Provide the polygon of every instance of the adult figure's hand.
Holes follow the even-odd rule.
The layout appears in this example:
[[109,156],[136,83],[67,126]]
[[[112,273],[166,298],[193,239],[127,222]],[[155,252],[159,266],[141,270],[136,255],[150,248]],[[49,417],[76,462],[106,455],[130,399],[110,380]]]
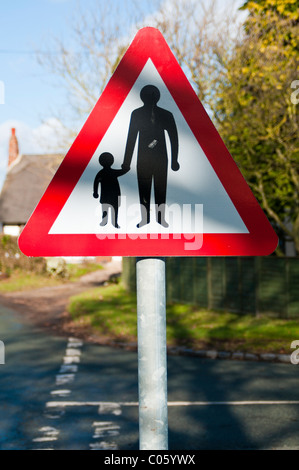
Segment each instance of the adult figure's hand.
[[178,171],[180,168],[180,166],[178,162],[176,161],[172,163],[171,167],[173,171]]

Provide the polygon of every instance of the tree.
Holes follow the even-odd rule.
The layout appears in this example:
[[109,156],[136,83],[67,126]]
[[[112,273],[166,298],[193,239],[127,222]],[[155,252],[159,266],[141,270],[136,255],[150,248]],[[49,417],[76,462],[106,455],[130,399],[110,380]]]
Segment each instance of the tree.
[[291,85],[298,77],[298,70],[299,4],[298,0],[260,0],[246,2],[244,6],[250,12],[244,26],[244,36],[235,48],[225,64],[226,74],[225,80],[218,83],[216,95],[215,109],[220,132],[232,154],[238,163],[242,172],[269,218],[283,235],[293,240],[299,254],[299,149],[298,126],[298,109],[291,99],[292,90]]
[[191,82],[197,94],[207,108],[211,113],[212,91],[215,83],[219,78],[222,68],[222,57],[231,46],[230,40],[237,29],[237,12],[233,6],[236,0],[226,0],[227,10],[219,9],[219,5],[223,5],[223,0],[144,0],[140,2],[132,0],[115,0],[105,3],[100,0],[95,2],[95,9],[88,12],[77,9],[76,17],[73,21],[73,36],[71,41],[67,43],[59,38],[53,38],[43,50],[48,49],[50,53],[38,55],[38,62],[59,80],[58,85],[66,89],[68,99],[60,113],[53,113],[69,130],[69,143],[73,141],[79,128],[92,109],[137,30],[144,26],[158,27],[165,37]]
[[137,2],[125,0],[115,0],[111,2],[104,2],[100,0],[95,3],[95,10],[82,10],[79,1],[71,22],[72,37],[67,40],[56,37],[48,38],[47,44],[44,48],[48,53],[37,53],[37,59],[40,65],[48,71],[55,84],[66,91],[66,100],[61,109],[52,112],[68,131],[66,145],[70,144],[74,139],[80,127],[91,111],[98,99],[127,45],[128,30],[134,25],[136,20],[135,15]]
[[223,64],[234,44],[240,28],[239,14],[234,1],[200,0],[171,0],[168,10],[164,4],[156,15],[154,25],[161,31],[192,85],[197,95],[208,111],[213,115],[214,93],[215,87],[225,72]]

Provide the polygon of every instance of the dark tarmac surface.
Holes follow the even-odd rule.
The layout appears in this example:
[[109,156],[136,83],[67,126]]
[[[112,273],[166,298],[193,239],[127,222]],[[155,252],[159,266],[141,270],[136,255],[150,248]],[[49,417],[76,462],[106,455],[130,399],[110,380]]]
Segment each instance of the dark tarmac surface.
[[[0,339],[5,342],[6,356],[6,365],[0,365],[0,450],[27,450],[48,449],[57,450],[138,450],[138,398],[137,353],[121,350],[54,335],[23,322],[19,314],[0,305]],[[169,444],[169,450],[248,449],[299,449],[299,365],[223,360],[202,359],[193,357],[168,356]]]

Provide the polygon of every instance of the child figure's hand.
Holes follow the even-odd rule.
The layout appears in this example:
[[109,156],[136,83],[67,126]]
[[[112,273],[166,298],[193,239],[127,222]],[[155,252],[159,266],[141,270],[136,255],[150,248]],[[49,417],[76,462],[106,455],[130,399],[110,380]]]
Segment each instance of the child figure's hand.
[[94,198],[98,198],[99,197],[98,193],[94,192],[93,195]]
[[121,167],[122,169],[126,174],[129,170],[130,172],[130,166],[126,164],[122,164]]

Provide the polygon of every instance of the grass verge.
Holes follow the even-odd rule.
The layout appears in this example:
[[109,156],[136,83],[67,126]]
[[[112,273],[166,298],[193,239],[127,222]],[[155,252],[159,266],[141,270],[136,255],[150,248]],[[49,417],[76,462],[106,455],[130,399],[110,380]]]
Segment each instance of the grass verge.
[[[168,304],[167,309],[167,342],[169,346],[183,346],[195,349],[216,349],[224,351],[245,351],[255,353],[269,352],[282,353],[291,353],[290,346],[292,341],[299,338],[299,321],[271,318],[265,316],[257,317],[246,315],[238,315],[234,313],[210,311],[195,306],[182,304]],[[136,296],[125,291],[121,284],[117,284],[91,290],[71,298],[67,309],[76,325],[91,329],[91,332],[108,341],[118,342],[135,342],[137,338],[136,303]]]
[[9,277],[0,280],[0,292],[9,292],[22,291],[47,287],[57,286],[64,282],[75,282],[79,280],[79,278],[89,273],[102,269],[101,265],[93,263],[87,263],[83,264],[67,264],[63,276],[54,276],[46,273],[44,274],[35,273],[20,269],[14,269]]
[[38,274],[30,272],[25,272],[20,270],[16,270],[6,279],[2,279],[0,282],[0,292],[13,292],[22,291],[40,288],[48,286],[53,286],[57,285],[61,283],[57,278],[53,278],[42,274]]

